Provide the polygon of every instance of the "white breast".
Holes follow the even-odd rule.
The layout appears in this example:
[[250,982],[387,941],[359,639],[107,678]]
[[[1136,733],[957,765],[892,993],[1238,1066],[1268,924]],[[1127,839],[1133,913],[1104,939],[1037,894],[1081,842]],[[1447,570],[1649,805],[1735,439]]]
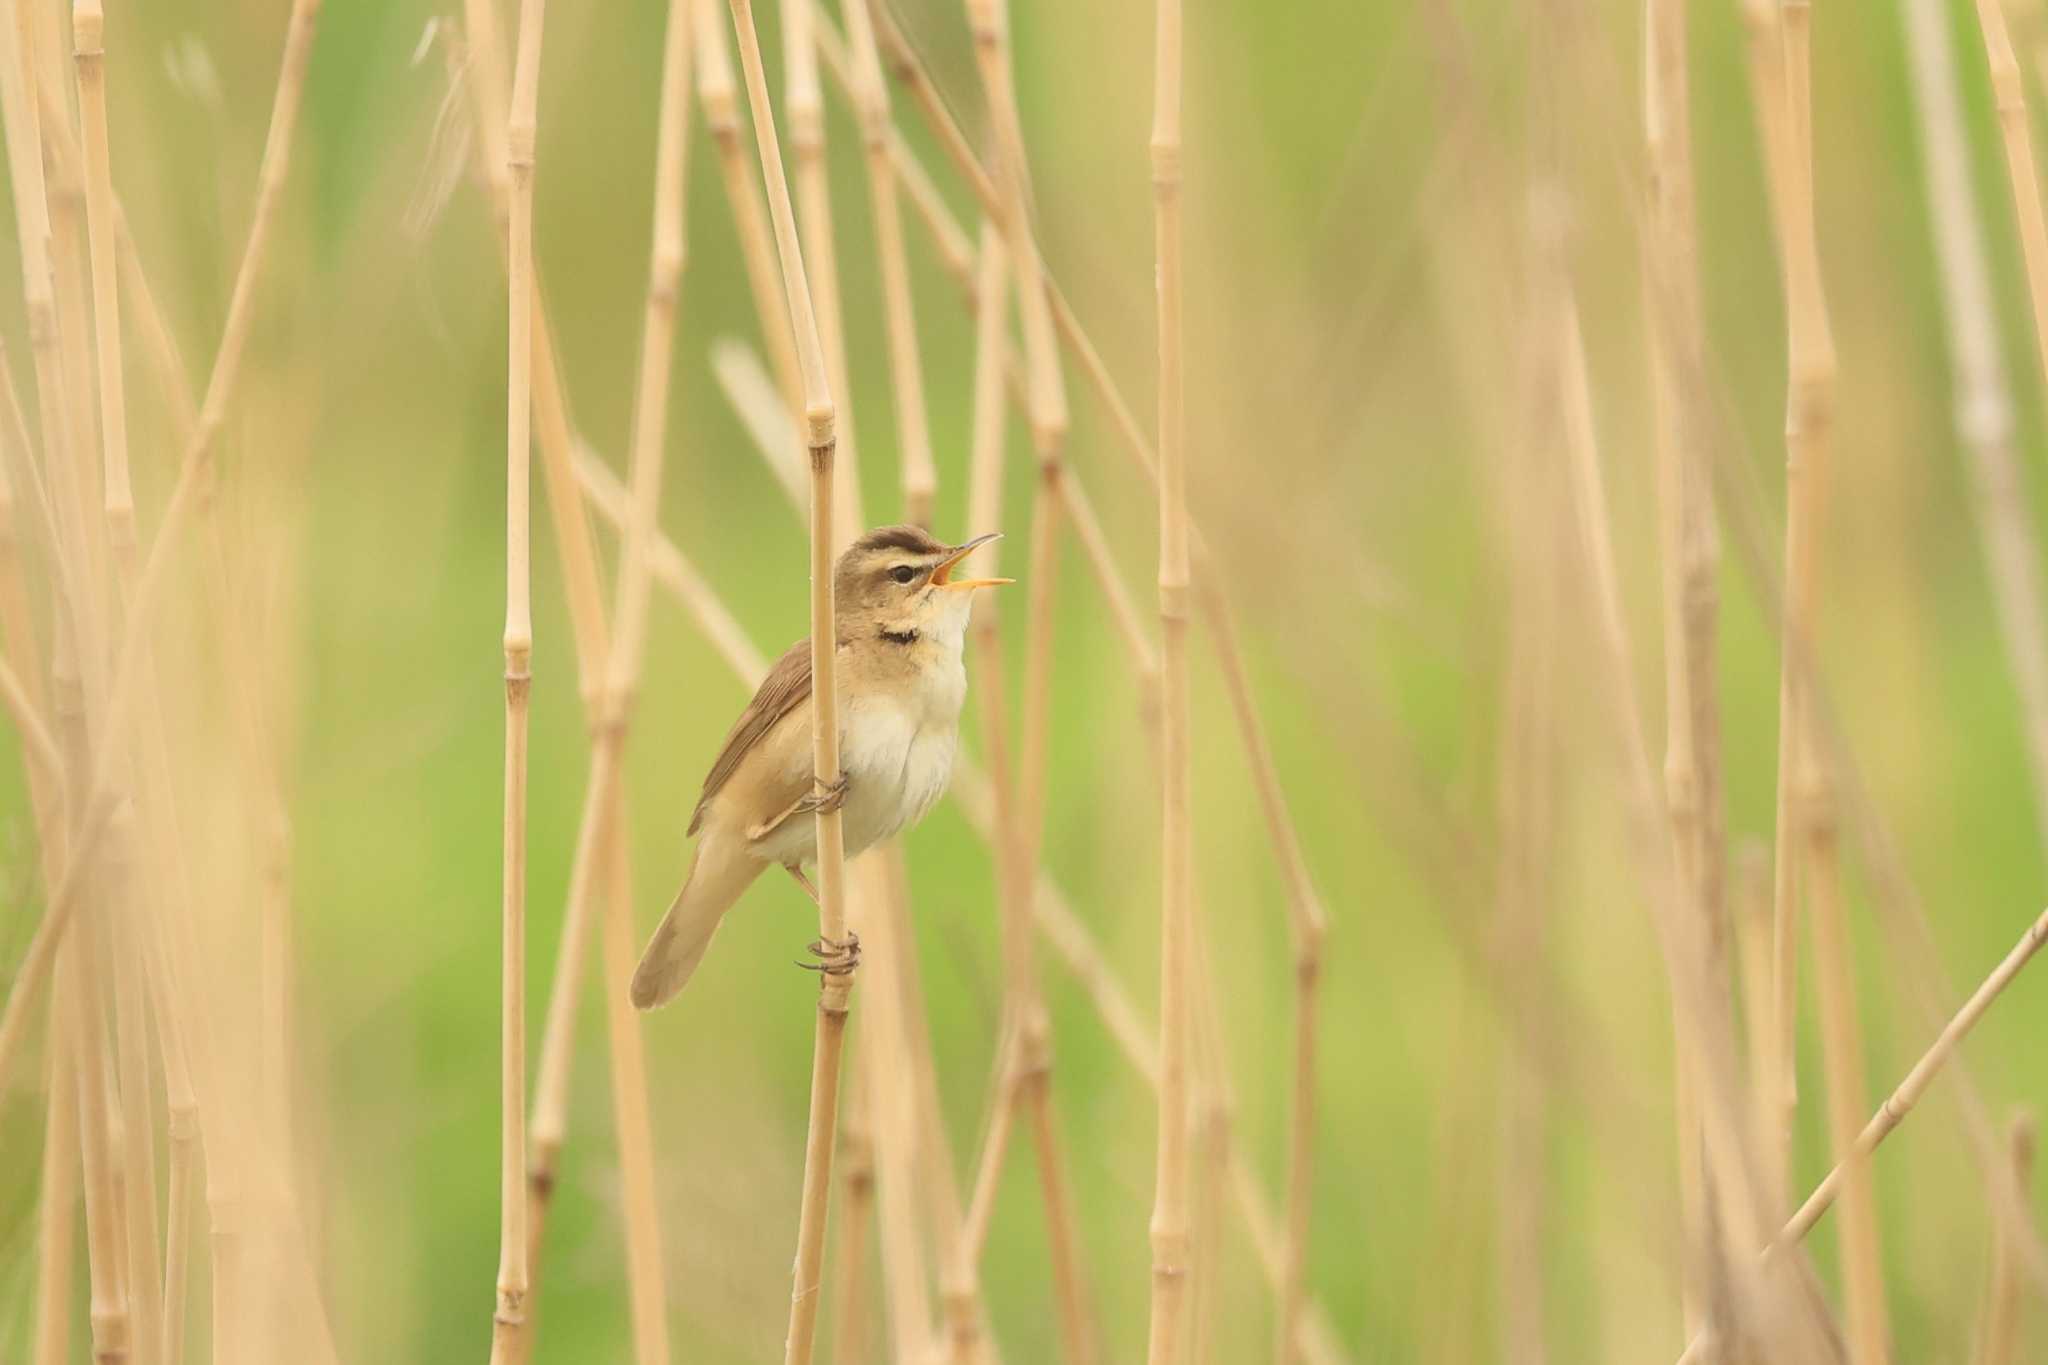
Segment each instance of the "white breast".
[[849,777],[844,836],[850,856],[920,820],[946,788],[957,747],[959,717],[965,693],[965,670],[955,660],[950,666],[926,671],[925,685],[906,695],[864,697],[845,706],[842,736],[842,764]]

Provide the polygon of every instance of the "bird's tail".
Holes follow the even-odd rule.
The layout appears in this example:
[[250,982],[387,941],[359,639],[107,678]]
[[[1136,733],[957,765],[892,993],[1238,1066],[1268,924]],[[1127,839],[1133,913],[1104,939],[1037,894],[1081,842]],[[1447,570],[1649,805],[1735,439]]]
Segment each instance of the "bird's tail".
[[630,999],[638,1009],[651,1009],[667,1003],[678,994],[698,966],[723,916],[765,866],[750,854],[740,841],[711,834],[701,840],[688,878],[650,939],[631,981]]

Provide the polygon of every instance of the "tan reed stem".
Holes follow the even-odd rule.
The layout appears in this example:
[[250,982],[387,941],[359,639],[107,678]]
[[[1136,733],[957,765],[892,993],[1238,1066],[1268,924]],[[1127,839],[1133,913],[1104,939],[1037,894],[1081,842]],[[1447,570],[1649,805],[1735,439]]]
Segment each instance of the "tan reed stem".
[[[1557,359],[1557,378],[1575,510],[1609,691],[1615,699],[1631,838],[1644,865],[1651,916],[1668,982],[1678,1056],[1692,1058],[1696,1103],[1707,1160],[1705,1188],[1713,1191],[1715,1215],[1738,1245],[1760,1239],[1770,1213],[1756,1181],[1735,1073],[1731,1029],[1720,1019],[1727,995],[1705,981],[1696,921],[1680,913],[1675,864],[1635,684],[1599,456],[1583,337],[1562,250],[1561,213],[1552,213],[1541,253],[1546,267],[1545,310],[1555,315],[1539,334]],[[1820,1304],[1802,1297],[1796,1277],[1778,1276],[1741,1286],[1768,1299],[1763,1308],[1782,1317],[1776,1328],[1786,1349],[1820,1349],[1829,1332]]]
[[[76,1159],[79,1141],[74,1052],[64,1004],[54,996],[50,1002],[47,1051],[45,1140],[41,1170],[35,1322],[31,1359],[35,1365],[62,1365],[68,1356],[71,1300],[79,1180]],[[68,800],[62,754],[40,714],[43,698],[39,645],[25,582],[12,484],[0,451],[0,645],[23,665],[19,676],[0,660],[0,687],[24,740],[26,778],[46,891],[57,883],[66,862],[64,819]],[[33,472],[27,437],[12,390],[11,376],[0,373],[0,386],[6,389],[9,421],[6,440]]]
[[[0,53],[0,110],[4,110],[9,175],[23,275],[23,300],[36,378],[45,462],[52,483],[69,475],[72,459],[51,256],[51,227],[30,58],[28,0],[14,0],[9,17],[15,33],[6,53]],[[66,566],[59,564],[56,576],[61,585],[68,582]],[[53,536],[53,551],[65,554],[61,537]],[[17,994],[29,980],[24,974],[17,977]],[[4,1078],[4,1051],[0,1051],[0,1078]],[[51,499],[61,501],[55,488]]]
[[833,550],[843,548],[861,530],[860,483],[836,246],[827,169],[825,123],[813,33],[817,10],[812,0],[785,0],[780,12],[785,82],[785,111],[794,172],[793,187],[799,211],[796,219],[815,320],[822,344],[826,378],[835,404],[836,465]]
[[[1972,1359],[1974,1365],[2010,1365],[2017,1359],[2021,1306],[2021,1281],[2017,1251],[2008,1223],[1995,1221],[1988,1284]],[[2007,1149],[2014,1185],[2023,1192],[2029,1188],[2034,1160],[2036,1135],[2035,1122],[2030,1112],[2023,1111],[2015,1115],[2007,1129]]]
[[[55,964],[72,909],[88,892],[94,850],[113,814],[110,800],[88,801],[79,776],[91,768],[92,747],[86,732],[81,655],[98,662],[97,571],[88,485],[69,438],[89,408],[87,371],[75,365],[66,385],[65,337],[76,331],[74,347],[82,346],[85,315],[82,305],[65,316],[52,286],[50,203],[43,175],[31,55],[37,46],[27,5],[17,3],[13,11],[14,37],[0,56],[0,100],[4,100],[9,157],[24,271],[24,289],[44,423],[46,464],[62,529],[53,544],[62,591],[58,615],[53,700],[71,778],[69,859],[50,896],[0,1023],[0,1077],[21,1040],[37,992]],[[127,1362],[133,1334],[121,1240],[127,1231],[122,1176],[110,1149],[121,1127],[108,1105],[120,1077],[98,994],[88,987],[102,979],[86,965],[87,947],[74,935],[61,954],[63,986],[54,1003],[75,1048],[73,1074],[84,1164],[94,1355],[101,1362]],[[106,726],[100,750],[110,775],[119,727]],[[82,292],[74,287],[67,300],[76,305]]]
[[[977,1357],[998,1365],[1000,1355],[988,1338],[987,1313],[976,1287],[953,1284],[946,1268],[958,1262],[957,1244],[964,1218],[961,1196],[942,1113],[923,993],[914,951],[890,952],[886,970],[896,984],[900,1065],[894,1070],[905,1090],[898,1109],[889,1112],[904,1128],[883,1153],[883,1198],[890,1199],[888,1181],[916,1179],[921,1188],[945,1312],[948,1349],[962,1336],[983,1349]],[[878,907],[888,920],[887,932],[892,943],[913,943],[907,870],[899,842],[885,847],[882,865],[891,891]],[[899,1175],[894,1161],[913,1156],[916,1160]],[[903,1257],[890,1253],[885,1240],[885,1255],[893,1264],[904,1265]],[[913,1261],[909,1269],[921,1275],[921,1267]],[[885,1237],[904,1235],[890,1232],[885,1222]]]
[[539,66],[546,0],[522,0],[517,52],[506,131],[507,169],[510,185],[508,268],[509,334],[507,400],[507,603],[504,635],[505,731],[503,847],[500,1248],[491,1356],[494,1365],[523,1365],[528,1353],[526,1298],[529,1286],[526,1189],[526,941],[527,759],[532,647],[529,488],[533,358],[533,198]]
[[891,857],[857,862],[868,947],[873,951],[871,1003],[863,1019],[860,1141],[846,1141],[844,1160],[854,1171],[846,1180],[849,1217],[839,1237],[843,1263],[836,1313],[835,1364],[855,1365],[868,1359],[868,1315],[860,1295],[868,1237],[866,1223],[852,1215],[864,1206],[874,1213],[879,1239],[892,1360],[922,1362],[931,1359],[933,1323],[927,1274],[917,1224],[918,1135],[915,1111],[916,1064],[910,1054],[909,1029],[923,1025],[908,1018],[901,966],[915,945],[899,934],[909,918],[897,912],[905,896],[891,870]]
[[[1789,1189],[1790,1147],[1797,1104],[1796,1050],[1798,865],[1803,834],[1797,787],[1807,748],[1809,674],[1814,638],[1819,536],[1835,367],[1834,352],[1822,291],[1813,221],[1810,79],[1810,6],[1800,0],[1784,6],[1782,80],[1781,165],[1775,199],[1785,286],[1788,345],[1786,578],[1781,659],[1774,879],[1771,1079],[1765,1087],[1771,1112],[1772,1172],[1780,1190]],[[1775,122],[1767,108],[1761,116],[1767,129]]]
[[[1059,511],[1065,501],[1063,451],[1069,420],[1064,383],[1046,301],[1043,263],[1030,222],[1029,168],[1014,87],[1004,0],[966,0],[965,7],[995,138],[1002,205],[997,219],[1004,231],[1017,292],[1027,366],[1027,415],[1037,461],[1028,574],[1026,677],[1015,787],[1015,821],[1004,820],[1019,840],[1015,865],[1024,870],[1036,864],[1045,800]],[[1064,1353],[1071,1365],[1094,1359],[1094,1338],[1055,1126],[1050,1115],[1050,1036],[1033,975],[1015,978],[1024,991],[1014,997],[1014,1023],[1020,1032],[1018,1100],[1030,1105]]]
[[[603,933],[604,995],[610,1046],[612,1091],[620,1157],[622,1217],[625,1221],[630,1300],[636,1361],[641,1365],[665,1365],[671,1358],[666,1318],[660,1222],[643,1038],[628,996],[636,945],[631,909],[633,902],[623,781],[616,779]],[[687,27],[687,18],[671,10],[670,27]]]
[[905,519],[928,528],[932,518],[937,480],[925,407],[923,377],[895,170],[888,139],[892,126],[886,85],[865,0],[852,0],[843,6],[854,63],[853,93],[865,149],[895,405]]
[[[1865,783],[1817,676],[1814,695],[1818,737],[1827,747],[1831,768],[1875,886],[1894,954],[1904,967],[1915,1007],[1928,1028],[1940,1028],[1946,1020],[1945,1000],[1953,991],[1936,965],[1936,947],[1929,919],[1886,822]],[[2037,1285],[2048,1286],[2048,1255],[2031,1220],[2014,1215],[2013,1208],[2020,1202],[1985,1110],[1985,1100],[1965,1061],[1956,1065],[1958,1101],[1970,1147],[1986,1183],[2003,1194],[1992,1210],[2013,1236],[2027,1274]],[[1722,465],[1730,477],[1727,506],[1733,509],[1743,567],[1764,595],[1762,599],[1774,627],[1781,605],[1767,541],[1766,518],[1759,505],[1761,494],[1753,481],[1730,460]]]
[[[976,659],[977,695],[985,759],[996,806],[993,847],[1007,991],[1035,987],[1031,961],[1030,891],[1034,866],[1015,816],[1015,781],[1011,757],[999,603],[992,597],[980,603],[970,626]],[[1001,522],[1005,440],[1001,377],[1009,348],[1007,333],[1007,257],[1000,233],[987,221],[982,228],[978,274],[982,305],[976,319],[976,344],[969,460],[968,525],[994,527]],[[992,1209],[995,1179],[1005,1159],[1014,1116],[1015,1084],[1011,1055],[1019,1044],[1016,1012],[1007,1015],[993,1075],[992,1108],[967,1212],[947,1274],[956,1294],[964,1294],[979,1284],[979,1259]],[[969,1331],[956,1326],[948,1342],[958,1365],[970,1360],[975,1344]],[[983,554],[1000,550],[993,544]]]
[[[605,669],[611,646],[592,534],[578,494],[566,402],[552,348],[537,269],[531,289],[534,318],[534,415],[575,646],[578,682],[587,724],[595,736],[604,704]],[[572,895],[563,917],[554,981],[548,998],[529,1129],[526,1181],[529,1293],[551,1209],[566,1114],[569,1069],[592,897]],[[511,180],[506,157],[506,76],[494,7],[485,0],[465,0],[470,57],[469,89],[476,112],[480,158],[500,227],[510,232]],[[570,879],[572,888],[589,885],[597,854],[595,819],[601,788],[588,780]],[[614,482],[622,525],[628,497]],[[509,271],[509,235],[500,234],[499,244]]]
[[[2043,913],[1964,1004],[1858,1134],[1852,1155],[1866,1159],[1903,1120],[1984,1013],[2048,939],[2048,912]],[[1839,1160],[1779,1233],[1775,1246],[1801,1240],[1833,1203],[1847,1177]]]
[[[799,359],[812,478],[810,521],[812,693],[814,778],[822,791],[840,780],[838,693],[836,685],[833,530],[836,412],[780,152],[750,0],[730,1],[782,272],[783,290]],[[841,811],[833,809],[816,814],[821,945],[837,957],[820,976],[803,1188],[789,1330],[785,1346],[785,1365],[807,1365],[812,1358],[837,1112],[840,1064],[854,968],[847,942],[845,910],[845,860]]]
[[[566,1119],[569,1065],[598,860],[624,856],[601,848],[609,824],[624,830],[623,815],[603,816],[603,800],[615,782],[620,753],[604,736],[624,731],[606,721],[611,702],[609,661],[615,647],[601,600],[600,577],[583,500],[586,490],[629,539],[639,516],[634,499],[602,462],[577,449],[536,272],[531,292],[534,321],[534,416],[574,636],[580,690],[595,744],[578,836],[535,1089],[527,1167],[529,1296],[551,1205]],[[653,1191],[652,1140],[646,1113],[644,1059],[638,1033],[611,1018],[612,995],[625,999],[606,946],[607,1016],[622,1183],[638,1191]],[[510,217],[510,181],[504,157],[504,72],[492,6],[472,0],[466,14],[472,50],[471,94],[478,110],[483,165],[501,221]],[[637,1349],[661,1359],[667,1348],[658,1287],[661,1282],[659,1235],[651,1194],[626,1207],[627,1255]],[[648,573],[686,593],[696,575],[665,540],[652,545]],[[608,874],[606,917],[631,911],[609,903],[625,873]],[[729,640],[735,628],[727,617],[706,625],[715,642]],[[661,274],[650,274],[651,303],[665,293]],[[635,441],[654,427],[636,416]],[[663,117],[684,118],[681,110],[664,108]],[[681,240],[677,236],[674,265],[680,270]],[[657,188],[658,204],[676,201]],[[669,42],[681,41],[671,20]],[[693,24],[690,42],[702,38]]]
[[[645,1066],[640,1036],[624,989],[632,966],[630,882],[621,786],[623,751],[643,659],[652,569],[648,549],[657,520],[667,432],[669,381],[685,256],[683,191],[688,117],[688,73],[692,27],[685,0],[670,5],[666,29],[653,194],[651,255],[630,463],[631,499],[621,555],[614,624],[589,783],[597,804],[577,842],[592,849],[572,883],[565,925],[586,920],[598,859],[606,864],[611,901],[606,917],[606,1000],[611,1049],[615,1113],[624,1175],[631,1192],[626,1208],[628,1258],[637,1359],[644,1365],[664,1365],[669,1356],[660,1244],[655,1213],[651,1127],[647,1114]],[[567,1000],[558,1057],[567,1058],[567,1021],[573,1017],[575,963],[564,961],[555,1000]],[[562,1113],[567,1061],[551,1112]]]
[[[1152,1286],[1148,1359],[1152,1365],[1171,1365],[1178,1359],[1184,1332],[1186,1278],[1190,1255],[1188,1145],[1192,842],[1190,827],[1191,767],[1187,642],[1189,565],[1183,377],[1181,219],[1181,8],[1179,0],[1158,0],[1151,160],[1154,204],[1159,366],[1158,442],[1160,474],[1159,603],[1163,646],[1163,804],[1160,978],[1160,1071],[1155,1197],[1151,1222]],[[1284,1317],[1280,1328],[1283,1362],[1289,1324]]]
[[[1703,370],[1684,6],[1669,0],[1649,0],[1645,7],[1646,43],[1645,133],[1651,185],[1645,252],[1645,291],[1656,428],[1665,642],[1667,744],[1663,787],[1682,913],[1692,924],[1702,982],[1714,998],[1730,989],[1723,895],[1725,886],[1716,648],[1718,556],[1710,488],[1699,446]],[[1686,1331],[1693,1334],[1705,1326],[1711,1269],[1721,1254],[1711,1223],[1695,1060],[1681,1051],[1676,1068]],[[1718,1029],[1733,1024],[1716,999],[1711,1024]],[[1714,1047],[1733,1046],[1731,1033],[1715,1039]]]
[[88,931],[72,937],[65,946],[61,997],[69,1001],[70,1026],[80,1064],[76,1072],[84,1177],[87,1239],[91,1289],[90,1319],[95,1365],[121,1365],[132,1358],[132,1319],[120,1250],[123,1228],[122,1199],[110,1144],[111,1115],[108,1108],[113,1069],[113,1044],[105,1035],[104,1017],[91,986],[96,977],[99,933]]
[[784,408],[800,426],[801,386],[795,342],[780,294],[774,240],[765,215],[757,165],[742,143],[737,105],[737,92],[717,0],[693,0],[693,14],[698,24],[694,43],[698,96],[713,141],[756,316],[782,394]]
[[[108,535],[124,585],[132,583],[136,540],[134,500],[130,483],[109,137],[106,103],[103,11],[97,0],[75,0],[72,16],[85,180],[85,214],[91,261],[93,314],[104,463],[103,490]],[[124,1168],[129,1189],[125,1200],[128,1278],[136,1337],[143,1359],[157,1355],[163,1340],[162,1285],[157,1271],[159,1246],[147,1044],[142,1014],[145,996],[139,961],[141,933],[123,933],[114,951],[116,1033],[119,1053]],[[137,900],[145,893],[128,859],[123,860],[127,874],[112,887],[130,922],[155,911]],[[159,786],[148,794],[150,808],[161,811],[167,793]],[[148,679],[146,708],[155,708],[154,678]],[[125,737],[111,731],[102,742],[120,745]]]

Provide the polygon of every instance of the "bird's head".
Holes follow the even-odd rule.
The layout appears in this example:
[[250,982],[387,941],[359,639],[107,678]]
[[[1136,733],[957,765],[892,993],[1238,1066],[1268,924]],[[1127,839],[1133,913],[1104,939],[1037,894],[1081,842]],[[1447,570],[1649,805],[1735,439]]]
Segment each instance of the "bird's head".
[[963,635],[974,590],[1013,582],[1004,578],[957,578],[954,571],[973,550],[997,537],[998,533],[983,534],[958,545],[947,545],[916,526],[898,525],[871,529],[842,553],[835,572],[836,609],[841,639],[856,639],[872,635],[907,644],[923,638],[957,641]]

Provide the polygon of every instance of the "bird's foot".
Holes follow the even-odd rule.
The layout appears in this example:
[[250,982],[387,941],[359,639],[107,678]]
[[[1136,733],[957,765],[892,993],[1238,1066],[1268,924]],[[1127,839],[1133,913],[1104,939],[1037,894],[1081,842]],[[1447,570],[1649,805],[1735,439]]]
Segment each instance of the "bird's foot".
[[798,814],[823,814],[840,809],[845,804],[848,788],[848,777],[844,772],[830,785],[814,780],[814,789],[798,803],[795,809]]
[[830,976],[852,976],[861,959],[859,935],[850,929],[844,942],[821,939],[813,940],[807,947],[807,952],[818,959],[816,963],[798,962],[799,967]]

